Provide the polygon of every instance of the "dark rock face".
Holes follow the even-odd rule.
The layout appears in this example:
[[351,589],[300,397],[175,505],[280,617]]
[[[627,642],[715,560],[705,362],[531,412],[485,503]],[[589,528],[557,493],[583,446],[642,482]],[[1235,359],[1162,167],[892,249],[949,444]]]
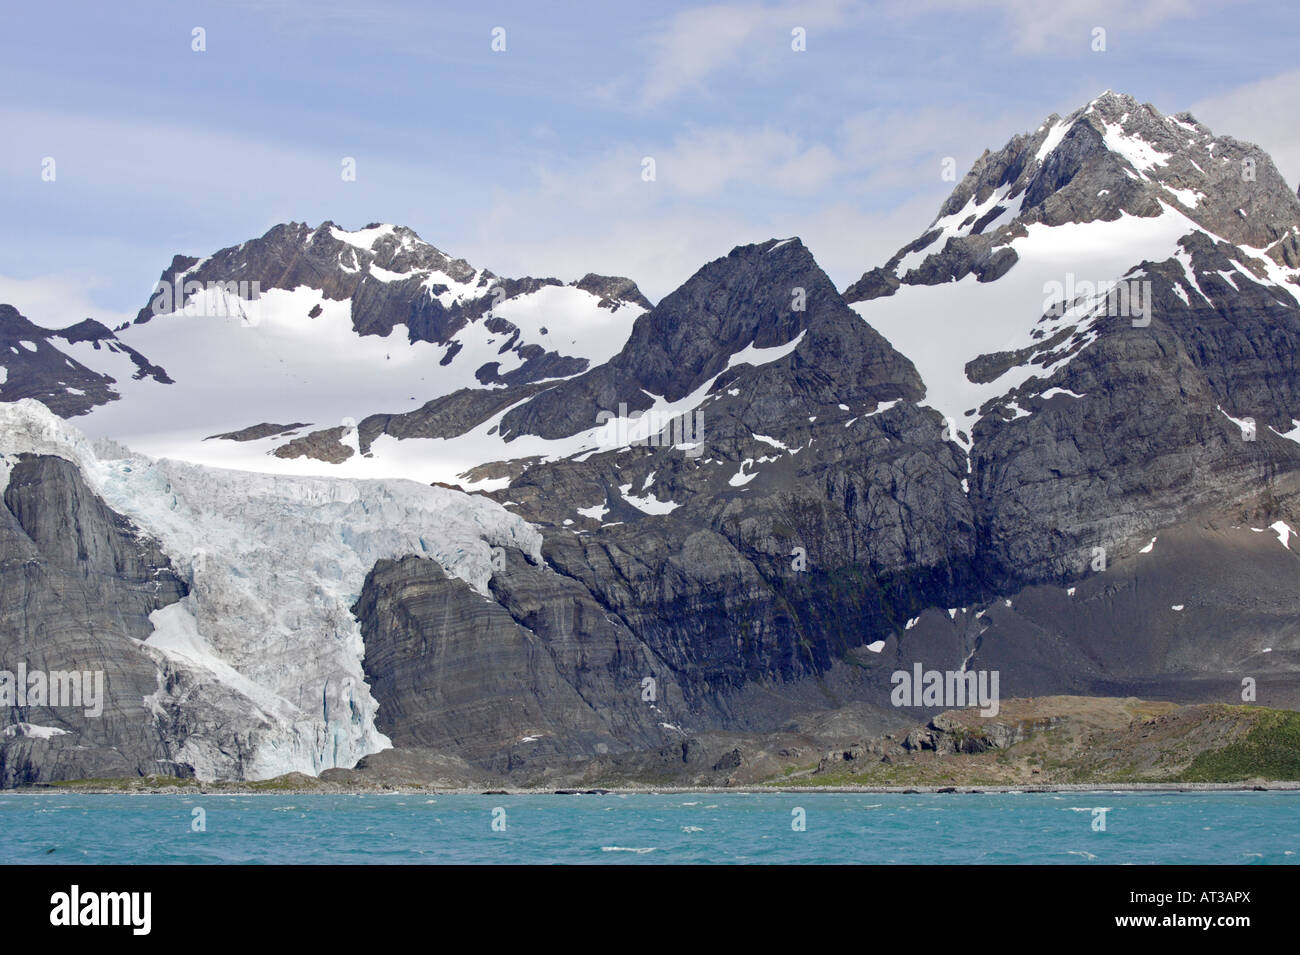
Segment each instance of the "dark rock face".
[[[356,609],[365,633],[367,674],[380,705],[421,706],[453,685],[497,686],[494,675],[464,672],[455,680],[428,656],[461,653],[462,632],[478,633],[479,654],[496,659],[497,649],[482,649],[485,631],[510,659],[493,666],[530,690],[509,701],[517,718],[542,727],[536,734],[520,724],[518,739],[551,732],[550,725],[586,726],[569,690],[574,689],[604,730],[567,752],[532,750],[560,757],[621,765],[619,753],[677,746],[678,763],[696,773],[737,770],[731,747],[697,765],[675,738],[683,729],[777,731],[801,708],[841,704],[868,690],[845,683],[845,698],[824,695],[841,658],[902,624],[919,607],[975,585],[973,516],[961,487],[962,469],[935,413],[913,405],[921,392],[916,370],[846,307],[803,245],[796,241],[747,247],[713,264],[637,323],[632,343],[611,364],[623,369],[611,378],[630,402],[640,386],[678,397],[707,386],[699,455],[670,446],[617,449],[524,467],[496,497],[545,530],[545,569],[512,560],[493,577],[491,605],[423,563],[376,568]],[[439,729],[394,744],[452,751],[475,763],[528,776],[538,757],[501,745],[505,730],[495,729],[496,749],[458,737],[448,703],[416,722],[437,723]],[[519,406],[554,433],[589,426],[595,416],[559,424],[535,407],[543,398],[562,409],[590,399],[590,373]],[[729,355],[749,348],[776,348],[797,341],[783,358],[732,363]],[[553,661],[540,672],[518,662],[525,635]],[[465,601],[494,622],[472,622],[447,605]],[[384,732],[396,733],[411,721],[390,709]],[[647,676],[657,681],[655,707],[638,695]],[[792,570],[793,549],[804,549],[811,572]],[[603,523],[577,510],[607,507]],[[668,505],[672,513],[652,516],[650,500]],[[806,310],[791,309],[796,288],[805,296]],[[727,346],[707,346],[718,335]]]
[[[1300,228],[1300,207],[1266,155],[1255,146],[1212,134],[1186,113],[1169,118],[1127,96],[1107,93],[1064,119],[1052,115],[1034,134],[1014,137],[1001,151],[984,153],[945,203],[932,229],[846,290],[846,299],[864,302],[895,294],[902,285],[941,285],[975,273],[980,281],[996,280],[1016,263],[1010,243],[1030,228],[1156,216],[1171,208],[1186,217],[1188,231],[1174,259],[1132,263],[1129,279],[1150,283],[1149,322],[1098,310],[1082,322],[1035,334],[1036,344],[1018,350],[973,356],[964,369],[971,382],[992,383],[1013,367],[1033,368],[1033,377],[983,406],[971,433],[969,494],[982,579],[990,590],[1013,589],[1031,581],[1062,581],[1087,569],[1095,546],[1114,550],[1152,528],[1178,522],[1199,507],[1220,505],[1257,491],[1269,475],[1296,468],[1300,446],[1283,438],[1300,414],[1300,394],[1292,367],[1300,328],[1300,301],[1258,259],[1258,250],[1285,266]],[[1234,419],[1257,421],[1257,435],[1245,441]],[[994,270],[992,249],[1010,256]],[[908,255],[923,255],[918,265],[902,266]]]
[[94,407],[117,399],[116,379],[97,372],[68,356],[60,346],[89,342],[96,351],[104,350],[124,354],[136,367],[135,378],[151,377],[163,385],[172,382],[163,369],[151,364],[145,357],[118,340],[112,332],[100,323],[88,319],[59,332],[37,326],[9,305],[0,305],[0,366],[6,370],[0,378],[0,401],[12,402],[28,398],[36,398],[61,417],[73,417],[84,414]]
[[308,457],[329,463],[339,463],[353,456],[355,452],[352,447],[341,442],[347,431],[346,427],[340,426],[294,438],[275,448],[272,453],[277,457],[289,459],[301,457]]
[[399,439],[420,437],[429,438],[452,438],[487,420],[502,410],[530,395],[534,394],[549,386],[538,383],[497,389],[462,389],[427,403],[415,411],[398,414],[377,414],[363,419],[358,427],[361,452],[366,453],[375,439],[384,433]]
[[372,570],[354,610],[366,639],[365,671],[373,693],[382,703],[375,723],[399,748],[450,752],[492,771],[538,771],[587,754],[624,751],[631,742],[657,741],[656,717],[667,712],[642,701],[642,678],[659,675],[666,695],[679,696],[663,663],[655,660],[628,630],[607,615],[581,587],[550,572],[514,565],[495,582],[503,603],[484,600],[461,581],[448,577],[436,562],[411,556],[399,561],[382,561]]
[[601,298],[600,306],[614,310],[629,302],[648,310],[653,306],[644,296],[630,279],[623,277],[606,276],[589,273],[572,284]]
[[[899,288],[901,283],[894,271],[880,266],[870,270],[844,291],[843,296],[846,302],[866,301],[891,294]],[[931,241],[923,237],[918,241],[923,247]],[[910,246],[906,251],[914,251]]]
[[[1040,580],[1062,580],[1088,568],[1094,546],[1114,550],[1145,531],[1178,522],[1196,507],[1226,503],[1264,488],[1274,475],[1300,468],[1300,445],[1282,437],[1300,414],[1300,393],[1293,361],[1300,343],[1299,303],[1231,263],[1223,248],[1197,232],[1184,241],[1200,293],[1191,287],[1179,263],[1144,264],[1152,285],[1153,318],[1149,327],[1134,328],[1129,317],[1105,319],[1096,341],[1053,374],[1052,361],[1044,361],[1044,374],[1006,397],[1031,413],[1027,418],[987,414],[974,428],[972,496],[993,582],[1005,586]],[[1255,432],[1247,439],[1234,419],[1256,421]],[[1082,397],[1041,397],[1050,388],[1063,388]],[[1219,274],[1235,275],[1236,289]]]
[[[88,717],[85,707],[12,706],[0,713],[0,786],[10,787],[60,779],[140,775],[151,773],[190,775],[188,767],[172,762],[167,744],[144,699],[159,690],[158,672],[152,659],[137,647],[153,630],[148,614],[180,599],[187,592],[154,542],[140,536],[130,523],[106,507],[84,482],[75,466],[55,456],[24,456],[15,463],[0,511],[0,668],[14,673],[22,663],[29,672],[102,672],[102,714]],[[30,734],[31,725],[62,732],[47,736]]]
[[[1119,649],[1132,635],[1133,604],[1109,601],[1090,622],[1088,633],[1114,632],[1117,642],[1087,637],[1072,621],[1062,585],[1085,578],[1123,588],[1146,535],[1256,495],[1277,473],[1295,471],[1300,448],[1280,437],[1300,408],[1289,363],[1300,327],[1294,301],[1225,243],[1194,232],[1182,243],[1191,276],[1178,261],[1133,264],[1152,282],[1152,323],[1135,328],[1128,317],[1098,320],[1086,349],[1083,329],[1069,328],[1019,352],[979,356],[966,367],[971,378],[991,381],[1016,364],[1041,365],[1042,372],[981,411],[969,458],[945,436],[939,415],[921,405],[924,386],[911,364],[839,301],[799,242],[751,245],[711,264],[638,321],[627,347],[607,364],[540,393],[505,415],[502,431],[560,437],[590,428],[600,410],[649,408],[647,393],[674,400],[704,389],[702,450],[693,457],[672,446],[612,448],[563,460],[525,463],[495,496],[544,529],[547,566],[582,589],[663,664],[680,688],[690,729],[775,731],[786,714],[778,707],[751,703],[756,686],[793,700],[809,685],[835,686],[833,706],[855,699],[884,703],[896,667],[983,665],[1008,673],[1004,694],[1143,691],[1195,697],[1232,688],[1206,674],[1250,645],[1251,626],[1216,624],[1217,649],[1195,665],[1199,637],[1136,657]],[[1087,175],[1114,176],[1117,166],[1090,124],[1064,143],[1035,179],[1029,162],[1008,167],[1060,191]],[[950,244],[902,280],[916,285],[970,273],[994,282],[1015,259],[979,258],[997,242],[977,232],[965,244]],[[494,597],[539,637],[558,614],[530,615],[512,603],[509,584],[494,581]],[[1099,212],[1034,192],[1029,220]],[[800,339],[783,358],[754,365],[728,360],[745,346],[770,347]],[[1037,608],[1038,593],[1059,595],[1026,626],[997,596],[1009,593]],[[889,268],[870,271],[862,282],[885,296],[902,284]],[[1231,419],[1248,410],[1259,420],[1259,439],[1245,442]],[[1089,567],[1097,546],[1106,548],[1112,568],[1108,578]],[[793,288],[808,292],[806,313],[788,308]],[[1160,209],[1122,190],[1136,215]],[[1016,145],[1022,158],[1040,146],[1047,131]],[[729,750],[702,768],[734,769]],[[615,735],[645,745],[626,724]],[[1290,560],[1272,552],[1248,560]],[[842,683],[846,665],[861,676]],[[437,630],[432,613],[419,626]],[[1004,410],[1014,401],[1030,415]]]
[[[1036,158],[1057,121],[981,160],[940,214],[952,217],[973,201],[988,208],[905,276],[894,269],[905,253],[927,250],[939,233],[928,233],[883,268],[870,271],[845,296],[862,300],[971,275],[994,282],[1017,264],[1004,243],[1027,226],[1155,215],[1194,188],[1221,192],[1184,210],[1222,238],[1191,231],[1181,245],[1188,262],[1132,263],[1151,284],[1153,321],[1141,328],[1118,316],[1046,337],[1020,352],[978,356],[966,366],[972,380],[995,381],[1009,366],[1037,365],[1042,372],[987,406],[973,431],[969,461],[921,399],[915,369],[862,321],[845,320],[797,242],[753,245],[711,264],[639,320],[626,348],[607,364],[540,394],[505,415],[502,432],[560,437],[590,428],[601,410],[649,408],[652,395],[677,400],[705,386],[703,451],[695,459],[672,447],[634,447],[525,466],[496,496],[545,530],[547,564],[580,583],[673,669],[697,728],[772,726],[773,714],[740,705],[745,688],[767,685],[792,693],[852,662],[867,674],[862,699],[883,700],[894,667],[989,662],[1021,677],[1016,693],[1135,689],[1197,695],[1204,676],[1251,642],[1245,624],[1220,629],[1222,647],[1200,668],[1180,649],[1134,659],[1102,640],[1092,656],[1064,605],[1036,621],[1033,639],[1010,638],[993,659],[996,596],[1094,579],[1095,548],[1105,548],[1110,562],[1132,560],[1151,534],[1250,499],[1300,463],[1295,443],[1281,437],[1300,416],[1292,366],[1300,327],[1298,303],[1231,241],[1284,250],[1300,218],[1288,192],[1279,199],[1271,165],[1253,147],[1217,141],[1186,117],[1176,125],[1122,97],[1105,97],[1063,124],[1058,145]],[[1137,178],[1105,140],[1115,127],[1171,157]],[[1256,159],[1255,223],[1224,219],[1226,205],[1248,201],[1235,184],[1244,158]],[[805,335],[787,358],[727,370],[729,356],[751,342],[760,348],[791,341]],[[1111,604],[1090,625],[1133,639],[1130,605]],[[954,608],[945,625],[914,623],[927,607]],[[1257,419],[1258,437],[1246,441],[1229,415]],[[794,287],[809,291],[806,314],[788,308]],[[984,230],[1017,200],[1022,211],[991,232]],[[986,201],[1001,188],[1007,205]]]
[[259,440],[266,437],[281,435],[289,435],[311,425],[301,422],[283,425],[268,422],[248,427],[234,432],[212,435],[204,440],[228,440],[240,442]]
[[597,426],[600,412],[643,411],[652,406],[647,392],[673,402],[682,399],[727,370],[730,358],[747,347],[776,348],[804,336],[789,358],[780,360],[767,381],[756,381],[748,417],[780,423],[775,404],[793,396],[815,404],[919,396],[919,380],[914,369],[872,330],[853,315],[800,240],[793,239],[737,248],[728,257],[711,262],[651,311],[637,319],[625,348],[605,365],[548,390],[503,418],[502,435],[535,434],[548,438],[565,437]]

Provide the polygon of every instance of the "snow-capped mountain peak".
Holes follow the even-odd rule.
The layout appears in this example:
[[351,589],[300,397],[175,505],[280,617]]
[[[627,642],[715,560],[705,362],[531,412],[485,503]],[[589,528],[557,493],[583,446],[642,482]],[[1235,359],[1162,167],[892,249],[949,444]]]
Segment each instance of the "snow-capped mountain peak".
[[[443,252],[403,225],[373,223],[353,232],[327,220],[314,228],[302,223],[277,224],[264,235],[201,258],[177,255],[162,275],[136,319],[110,332],[77,331],[69,338],[49,345],[51,332],[19,318],[5,326],[16,338],[12,385],[0,384],[5,398],[40,397],[67,414],[88,414],[81,426],[94,435],[116,438],[143,452],[230,467],[283,470],[291,460],[316,470],[364,451],[332,438],[293,443],[302,432],[326,431],[379,414],[399,414],[462,391],[491,392],[577,375],[620,351],[637,316],[651,306],[631,280],[589,273],[567,284],[555,278],[506,278]],[[17,340],[32,342],[30,355]]]
[[1231,242],[1265,250],[1281,265],[1300,257],[1295,228],[1300,218],[1300,202],[1262,149],[1226,136],[1216,136],[1187,112],[1169,116],[1129,96],[1108,91],[1064,118],[1053,114],[1032,133],[1018,135],[998,152],[985,152],[960,181],[928,229],[878,269],[870,270],[844,293],[851,302],[888,294],[898,283],[935,285],[973,274],[981,281],[993,281],[1007,273],[1017,259],[1009,244],[1034,224],[1053,226],[1117,220],[1124,216],[1155,218],[1171,207],[1200,227]]
[[1259,283],[1271,300],[1290,308],[1300,301],[1300,202],[1259,147],[1214,134],[1186,112],[1169,117],[1129,96],[1108,91],[1064,118],[1052,115],[1033,132],[1014,137],[998,152],[986,152],[958,184],[926,232],[844,292],[859,313],[917,366],[928,390],[926,401],[953,423],[954,439],[970,449],[976,424],[985,416],[1029,413],[1013,396],[1050,391],[1063,369],[1104,332],[1145,326],[1197,301],[1208,307],[1215,295],[1200,293],[1232,272],[1238,285]]

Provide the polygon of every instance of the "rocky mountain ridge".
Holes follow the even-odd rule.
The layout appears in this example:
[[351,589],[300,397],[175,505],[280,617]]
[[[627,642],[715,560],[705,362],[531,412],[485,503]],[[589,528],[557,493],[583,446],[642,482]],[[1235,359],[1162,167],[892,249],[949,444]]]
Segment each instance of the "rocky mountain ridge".
[[[1294,368],[1300,312],[1294,237],[1300,234],[1300,204],[1261,151],[1113,93],[981,157],[923,236],[840,294],[798,238],[736,247],[652,307],[624,280],[501,283],[391,227],[286,226],[205,260],[178,259],[164,275],[202,283],[199,312],[215,302],[206,282],[267,281],[261,318],[144,313],[131,328],[158,343],[179,397],[195,375],[177,342],[254,343],[267,347],[266,376],[309,335],[344,347],[288,379],[323,415],[268,401],[176,447],[184,466],[110,448],[77,466],[102,505],[164,548],[149,566],[180,581],[174,604],[134,616],[130,631],[163,636],[141,666],[163,680],[150,745],[126,744],[140,773],[162,756],[209,777],[345,770],[351,763],[455,766],[529,782],[623,774],[731,774],[735,733],[802,749],[891,726],[890,674],[913,667],[1000,672],[1006,697],[1065,693],[1236,702],[1247,678],[1268,706],[1300,706],[1295,535],[1300,474],[1300,400]],[[345,351],[357,367],[387,369],[415,406],[396,406],[377,389],[341,405]],[[78,485],[47,445],[29,441],[8,450],[62,499]],[[54,544],[27,531],[0,555],[0,578]],[[48,743],[27,738],[13,780],[55,778],[32,753]],[[84,419],[105,428],[119,411],[152,425],[129,395]],[[582,357],[540,342],[593,329]],[[284,569],[270,558],[288,528],[305,532]],[[286,474],[221,478],[213,459]],[[442,544],[428,490],[459,536]],[[122,352],[142,386],[171,388]],[[195,636],[237,677],[194,657]],[[213,542],[195,562],[186,521]],[[50,519],[75,541],[81,524],[55,510]],[[64,727],[53,715],[17,713],[23,723]],[[34,433],[58,425],[21,405]],[[406,491],[366,478],[419,476]],[[292,669],[327,648],[330,666]],[[253,720],[226,726],[222,714],[253,709]]]

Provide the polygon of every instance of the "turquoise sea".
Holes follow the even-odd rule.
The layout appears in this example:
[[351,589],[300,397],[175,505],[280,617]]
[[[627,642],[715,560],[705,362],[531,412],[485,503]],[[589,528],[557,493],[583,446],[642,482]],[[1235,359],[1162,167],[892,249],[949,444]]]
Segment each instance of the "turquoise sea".
[[1297,864],[1300,860],[1300,792],[1181,793],[835,794],[732,793],[597,795],[90,795],[49,793],[0,795],[0,863],[307,863],[591,863],[602,864],[801,863]]

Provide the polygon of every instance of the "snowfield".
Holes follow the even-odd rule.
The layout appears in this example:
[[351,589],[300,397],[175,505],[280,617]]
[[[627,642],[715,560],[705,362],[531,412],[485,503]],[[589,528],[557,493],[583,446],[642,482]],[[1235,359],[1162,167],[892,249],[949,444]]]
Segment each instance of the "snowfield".
[[[1065,364],[1059,362],[1047,369],[1032,363],[1034,354],[983,385],[968,380],[965,365],[980,356],[1031,349],[1060,331],[1072,330],[1069,342],[1083,341],[1081,350],[1095,341],[1094,325],[1107,309],[1107,284],[1142,279],[1137,263],[1176,260],[1183,267],[1185,287],[1175,284],[1174,293],[1186,304],[1193,294],[1208,302],[1193,273],[1189,254],[1177,244],[1180,238],[1199,231],[1218,243],[1232,244],[1188,216],[1206,198],[1205,193],[1161,183],[1154,175],[1173,158],[1126,128],[1128,112],[1116,123],[1102,123],[1103,145],[1126,165],[1129,178],[1160,185],[1171,201],[1159,200],[1161,214],[1142,218],[1122,212],[1117,219],[1055,225],[1028,222],[1025,235],[1015,236],[993,250],[1009,247],[1018,255],[1010,270],[993,282],[980,283],[975,275],[940,285],[902,285],[893,294],[851,304],[857,313],[914,363],[928,390],[924,402],[953,423],[957,441],[970,451],[969,437],[985,402],[1002,397],[1036,377],[1048,379]],[[961,210],[939,218],[924,232],[937,234],[925,247],[905,254],[893,271],[901,279],[956,237],[969,235],[976,220],[1001,205],[1004,211],[981,231],[987,235],[1019,216],[1024,193],[1008,199],[1013,183],[993,189],[982,203],[972,195]],[[1261,249],[1236,244],[1253,267],[1265,271],[1266,281],[1300,301],[1300,285],[1294,281],[1300,270],[1281,267]],[[1058,120],[1047,131],[1032,160],[1043,165],[1078,120]],[[1053,313],[1048,288],[1076,289],[1076,282],[1095,291],[1064,303],[1063,314]],[[1209,133],[1171,117],[1165,120],[1185,130],[1212,152],[1215,145]],[[1240,281],[1260,282],[1245,265],[1234,261],[1238,271],[1219,274],[1236,288]],[[1050,388],[1042,396],[1078,395],[1060,388]],[[1008,407],[1018,417],[1031,411]],[[1093,99],[1086,111],[1091,114],[1099,100]]]
[[[122,441],[140,453],[223,467],[294,474],[332,474],[351,477],[407,477],[414,480],[455,482],[455,474],[481,459],[449,466],[427,453],[387,455],[377,446],[374,459],[354,459],[341,468],[308,459],[279,459],[268,454],[283,438],[243,442],[204,439],[263,423],[311,425],[298,432],[330,428],[377,413],[404,413],[463,388],[482,388],[474,373],[485,364],[497,362],[504,375],[523,365],[517,350],[499,353],[512,336],[489,330],[482,320],[469,323],[446,345],[410,341],[407,326],[397,325],[388,336],[358,335],[353,327],[352,300],[333,301],[316,290],[302,286],[292,290],[265,289],[254,303],[219,289],[207,289],[192,298],[183,310],[117,331],[120,340],[166,370],[175,383],[164,385],[150,378],[136,379],[136,366],[110,343],[97,349],[89,342],[62,347],[81,364],[114,378],[120,399],[96,408],[77,422],[88,435]],[[520,328],[518,345],[535,344],[566,356],[586,358],[592,368],[621,350],[642,307],[626,304],[611,313],[594,294],[571,286],[548,286],[501,302],[492,313]],[[458,284],[440,273],[431,273],[428,294],[449,306],[456,297],[482,297],[475,280]],[[380,275],[370,266],[372,275],[388,280],[411,278],[394,272]]]
[[[1010,368],[994,380],[983,384],[970,381],[964,371],[968,362],[982,355],[1016,351],[1035,346],[1059,330],[1072,327],[1090,341],[1096,336],[1089,330],[1107,306],[1105,290],[1072,304],[1059,315],[1043,318],[1049,310],[1044,291],[1073,272],[1078,282],[1097,285],[1131,276],[1135,262],[1169,260],[1178,250],[1177,241],[1193,231],[1205,231],[1174,207],[1162,204],[1162,215],[1146,218],[1123,214],[1118,220],[1047,226],[1035,222],[1027,227],[1028,235],[1010,240],[1019,260],[998,280],[983,284],[972,274],[957,282],[928,286],[902,285],[894,294],[852,304],[858,314],[915,364],[928,391],[923,402],[955,422],[957,430],[970,434],[984,402],[1005,395],[1036,376],[1046,380],[1064,365],[1059,363],[1048,369],[1026,362]],[[936,243],[928,249],[938,251],[942,246]]]

